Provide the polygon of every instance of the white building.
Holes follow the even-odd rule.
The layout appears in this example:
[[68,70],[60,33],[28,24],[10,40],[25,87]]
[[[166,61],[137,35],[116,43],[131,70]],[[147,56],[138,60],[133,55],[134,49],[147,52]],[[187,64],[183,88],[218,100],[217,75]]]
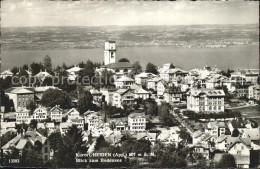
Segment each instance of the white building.
[[188,92],[187,93],[187,108],[188,110],[192,110],[198,112],[224,112],[224,100],[225,94],[223,90],[209,89],[192,89]]
[[134,114],[130,114],[128,117],[128,122],[129,130],[134,131],[145,131],[146,127],[146,119],[144,115],[140,113],[132,113]]
[[126,76],[123,76],[121,77],[117,79],[116,79],[114,83],[115,83],[116,88],[132,88],[130,87],[134,84],[135,80],[131,78]]
[[104,64],[107,65],[113,63],[115,63],[116,59],[116,50],[117,52],[116,46],[116,42],[114,41],[107,41],[105,42],[104,57]]
[[33,119],[37,121],[42,121],[47,119],[47,109],[44,107],[40,107],[36,109],[35,110],[33,114]]
[[49,77],[51,77],[53,76],[49,74],[46,70],[45,68],[45,71],[42,71],[42,70],[37,74],[34,76],[36,77],[42,80],[42,82],[45,78]]
[[92,130],[91,131],[96,129],[99,125],[100,124],[104,123],[103,122],[102,118],[100,114],[100,113],[92,111],[88,111],[84,113],[84,115],[85,121],[88,127],[88,130]]
[[26,123],[24,124],[29,124],[31,121],[32,117],[30,115],[30,111],[28,110],[22,109],[24,110],[22,110],[18,112],[16,112],[16,123],[19,124]]
[[163,80],[159,80],[161,81],[158,81],[157,86],[157,95],[160,96],[164,95],[165,90],[169,85],[169,83]]
[[134,90],[130,89],[119,89],[113,93],[113,100],[112,105],[117,107],[121,107],[122,109],[123,105],[133,105],[135,101],[135,97]]
[[63,110],[57,105],[53,107],[50,111],[51,120],[54,121],[58,122],[62,122],[62,118]]
[[14,76],[13,75],[13,74],[9,69],[7,70],[6,70],[2,72],[1,71],[0,78],[4,79],[9,76],[10,77]]
[[248,91],[248,98],[254,100],[260,100],[260,86],[258,85],[251,85],[253,86],[249,86]]
[[150,97],[150,93],[147,91],[141,88],[136,90],[135,91],[135,98],[142,98],[144,100],[149,98]]
[[84,69],[82,68],[81,68],[77,65],[73,65],[75,66],[65,71],[69,72],[68,73],[68,79],[72,81],[76,80],[76,78],[77,78],[80,71]]
[[68,119],[69,120],[73,119],[79,116],[81,114],[74,108],[70,109],[67,113]]
[[155,74],[151,73],[149,73],[143,72],[135,76],[135,83],[139,85],[145,85],[149,79],[157,77]]
[[161,79],[158,77],[157,77],[147,80],[147,89],[150,89],[157,90],[157,84]]

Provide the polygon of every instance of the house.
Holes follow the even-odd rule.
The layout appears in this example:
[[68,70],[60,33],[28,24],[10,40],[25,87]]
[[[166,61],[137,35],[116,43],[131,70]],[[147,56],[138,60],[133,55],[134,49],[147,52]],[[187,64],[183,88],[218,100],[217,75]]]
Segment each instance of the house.
[[251,85],[253,86],[249,86],[248,89],[248,97],[251,101],[252,100],[254,101],[252,102],[260,100],[260,86],[258,85]]
[[[251,140],[249,139],[238,137],[230,137],[227,141],[227,149],[228,153],[233,155],[235,157],[237,164],[238,167],[241,168],[249,168],[250,162],[250,156],[251,144]],[[243,162],[242,162],[238,160],[244,159]]]
[[166,81],[168,82],[174,80],[172,79],[179,80],[184,77],[189,73],[185,71],[180,69],[181,68],[175,68],[175,66],[170,63],[167,63],[163,65],[163,67],[158,69],[159,74],[160,78],[161,78]]
[[46,70],[45,68],[45,71],[43,71],[41,70],[37,75],[36,73],[35,77],[41,79],[43,82],[44,80],[44,79],[48,77],[52,77],[53,76],[49,74]]
[[135,95],[133,90],[131,89],[119,89],[113,93],[113,100],[112,105],[118,107],[123,107],[123,105],[133,105],[135,102]]
[[74,108],[70,109],[67,113],[68,119],[69,120],[73,119],[79,116],[81,114]]
[[161,79],[159,77],[155,77],[155,78],[148,79],[147,82],[147,89],[151,89],[155,91],[157,90],[157,84]]
[[10,88],[6,90],[5,89],[5,93],[9,96],[10,100],[12,100],[13,101],[15,110],[18,111],[21,109],[26,108],[26,107],[29,103],[30,101],[34,101],[34,92],[26,88],[20,87],[16,87],[18,88]]
[[16,122],[17,124],[21,124],[23,123],[28,124],[30,123],[32,118],[34,118],[30,115],[30,111],[25,109],[23,109],[17,112],[16,113]]
[[168,103],[180,103],[182,98],[183,93],[180,88],[181,87],[172,86],[168,86],[168,88],[167,86],[163,95],[164,96],[164,100]]
[[163,80],[159,80],[161,81],[158,81],[157,86],[157,95],[159,96],[163,96],[164,93],[166,88],[169,86],[169,83]]
[[203,158],[208,159],[210,158],[210,150],[209,145],[204,143],[205,144],[201,143],[197,143],[197,144],[191,146],[191,148],[193,151],[193,153],[198,155],[199,153]]
[[82,68],[80,68],[79,65],[73,65],[75,66],[71,68],[66,70],[68,73],[68,79],[72,81],[75,81],[78,76],[79,72],[84,69]]
[[240,136],[243,138],[247,138],[253,140],[251,141],[255,141],[260,140],[260,128],[259,127],[257,128],[247,129],[243,131],[242,135]]
[[150,93],[142,88],[135,90],[135,97],[136,99],[140,98],[144,100],[150,98]]
[[208,123],[207,128],[206,130],[212,135],[219,137],[221,135],[225,135],[226,129],[227,127],[225,123],[224,122],[220,122],[214,121],[215,122],[210,122]]
[[134,131],[145,131],[146,127],[146,119],[144,115],[140,113],[132,113],[134,114],[130,114],[128,117],[128,122],[129,130]]
[[215,148],[222,151],[226,151],[227,149],[227,139],[232,136],[224,135],[220,135],[215,141]]
[[88,128],[89,131],[94,130],[100,125],[98,124],[103,124],[103,121],[100,113],[93,111],[88,111],[84,113],[85,123],[87,124]]
[[43,162],[47,162],[50,161],[50,144],[48,138],[45,137],[38,132],[36,131],[29,131],[19,134],[2,147],[4,153],[9,152],[11,147],[15,147],[17,149],[21,152],[26,151],[30,151],[38,145],[41,145],[39,150],[38,151],[39,154],[42,158]]
[[160,132],[157,138],[157,140],[158,140],[162,143],[167,145],[169,144],[173,144],[178,148],[180,144],[180,143],[184,140],[179,137],[179,134],[176,134],[178,133],[173,131],[173,130],[161,130],[161,134]]
[[139,85],[145,85],[149,79],[151,79],[157,77],[155,74],[151,73],[141,72],[143,73],[141,73],[137,75],[135,75],[135,83]]
[[43,123],[37,123],[37,129],[43,128],[41,129],[47,129],[52,132],[53,131],[56,129],[55,126],[54,122],[46,122],[48,123],[45,122]]
[[85,119],[83,117],[79,116],[75,116],[73,117],[67,120],[69,121],[66,122],[73,123],[71,124],[75,125],[80,129],[84,130]]
[[249,120],[236,119],[228,122],[228,127],[231,133],[232,133],[234,129],[237,129],[242,137],[242,134],[244,138],[251,138],[253,140],[257,140],[257,137],[258,139],[260,134],[259,125],[256,123],[254,123]]
[[1,71],[0,78],[5,79],[7,77],[12,77],[13,75],[13,74],[10,70],[9,68],[8,70],[6,70],[2,72]]
[[121,121],[117,122],[116,122],[115,126],[116,124],[116,126],[115,130],[119,131],[123,131],[127,129],[127,122]]
[[51,109],[50,110],[50,115],[51,121],[60,122],[62,122],[62,117],[63,111],[60,107],[60,106],[57,105],[55,106]]
[[196,112],[224,112],[224,100],[225,94],[223,90],[211,89],[194,89],[194,88],[187,92],[187,108],[188,110],[192,110]]
[[114,83],[115,83],[116,88],[129,88],[134,84],[135,80],[131,78],[126,76],[123,76],[121,77],[117,79],[116,79]]
[[13,102],[14,103],[14,107],[16,111],[20,111],[18,110],[21,109],[26,108],[26,105],[31,101],[37,102],[36,103],[36,104],[40,102],[42,98],[43,93],[47,90],[50,89],[59,89],[59,88],[52,86],[33,87],[28,87],[22,86],[24,87],[12,87],[8,89],[5,90],[5,92]]
[[37,121],[43,121],[47,119],[47,109],[44,107],[39,107],[36,109],[35,110],[33,114],[33,119]]
[[136,137],[138,141],[139,140],[146,140],[150,141],[152,145],[155,145],[156,141],[156,136],[157,138],[156,133],[144,132],[140,132],[142,133],[137,133]]
[[93,102],[96,104],[100,104],[102,101],[102,92],[99,91],[99,90],[92,88],[94,89],[90,89],[90,92],[93,98]]
[[61,135],[64,135],[69,129],[72,125],[72,123],[66,122],[61,122],[60,125],[60,131]]

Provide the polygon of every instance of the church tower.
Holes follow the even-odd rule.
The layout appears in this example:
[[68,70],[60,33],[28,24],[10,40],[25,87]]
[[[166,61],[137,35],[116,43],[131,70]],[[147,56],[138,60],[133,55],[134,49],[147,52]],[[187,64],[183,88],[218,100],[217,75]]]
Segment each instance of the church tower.
[[116,49],[117,51],[115,41],[106,41],[105,43],[104,58],[104,64],[106,65],[111,63],[115,63],[116,59]]

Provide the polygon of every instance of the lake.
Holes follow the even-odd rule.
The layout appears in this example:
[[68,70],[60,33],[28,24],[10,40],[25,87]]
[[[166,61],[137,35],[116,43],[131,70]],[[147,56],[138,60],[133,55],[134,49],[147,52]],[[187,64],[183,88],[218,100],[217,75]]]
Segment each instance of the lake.
[[[259,55],[259,45],[239,45],[241,46],[236,46],[224,48],[192,48],[170,47],[131,47],[119,48],[117,51],[117,60],[120,58],[128,58],[132,62],[139,61],[144,68],[147,63],[150,62],[158,66],[160,66],[165,63],[170,62],[174,63],[175,65],[184,69],[189,70],[198,67],[202,67],[207,64],[211,66],[218,65],[219,68],[225,70],[229,68],[234,69],[240,68],[241,69],[251,68],[258,69],[259,67],[258,63]],[[2,51],[2,70],[5,70],[14,66],[21,66],[24,64],[30,64],[33,62],[38,62],[42,61],[45,56],[48,55],[52,58],[53,66],[61,65],[64,61],[68,65],[76,64],[82,61],[87,61],[88,59],[94,62],[103,62],[104,52],[102,48],[98,48],[96,49],[74,49],[52,50],[23,50],[7,51],[9,50]]]

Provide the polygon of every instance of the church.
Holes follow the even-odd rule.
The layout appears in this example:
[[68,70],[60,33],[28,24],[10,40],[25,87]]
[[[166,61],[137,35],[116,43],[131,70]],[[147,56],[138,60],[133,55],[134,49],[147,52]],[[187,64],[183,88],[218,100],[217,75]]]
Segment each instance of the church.
[[117,52],[116,46],[116,42],[114,41],[107,41],[105,42],[104,55],[104,65],[101,66],[100,69],[95,70],[100,73],[105,69],[106,69],[115,73],[115,77],[116,79],[120,78],[124,76],[128,76],[132,69],[132,64],[128,62],[116,62],[116,50]]

